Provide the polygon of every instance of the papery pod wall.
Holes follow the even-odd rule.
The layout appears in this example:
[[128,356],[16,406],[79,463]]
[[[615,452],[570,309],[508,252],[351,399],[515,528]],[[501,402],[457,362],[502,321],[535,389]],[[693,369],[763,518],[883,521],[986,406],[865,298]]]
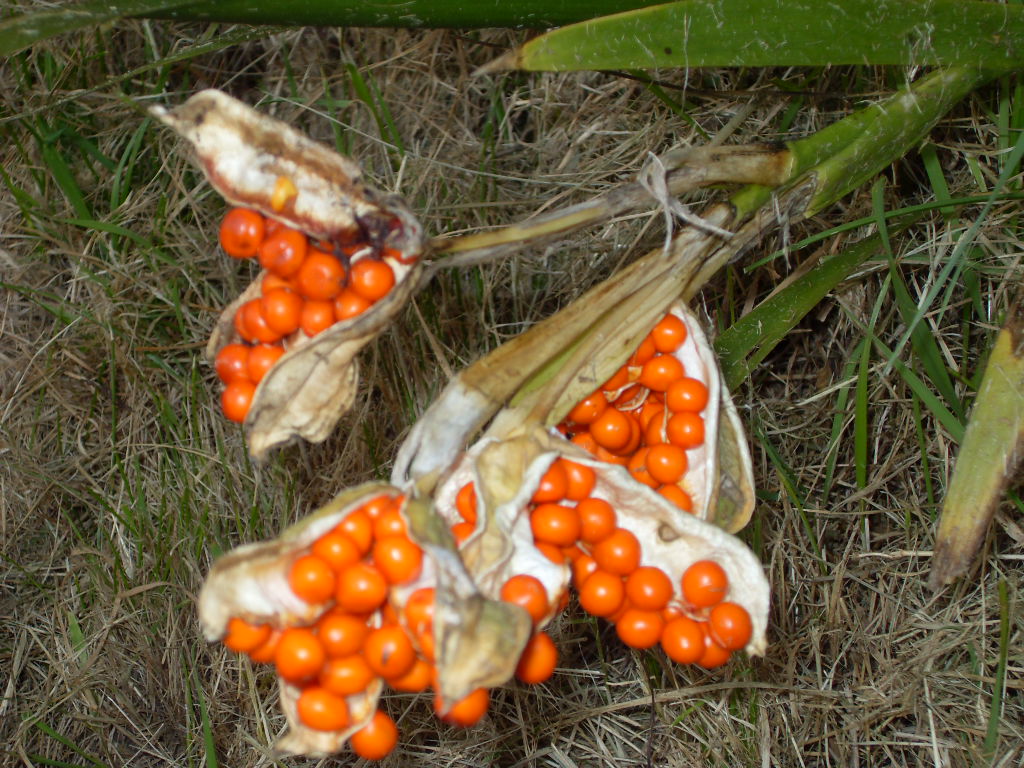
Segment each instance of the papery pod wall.
[[[418,261],[425,244],[421,225],[398,197],[383,195],[367,183],[356,163],[309,139],[282,122],[269,117],[216,90],[201,91],[175,110],[153,109],[155,115],[191,143],[199,165],[215,189],[230,202],[307,236],[323,254],[338,256],[345,269],[344,282],[362,260],[381,261],[389,267],[395,286],[357,315],[339,321],[312,337],[301,329],[287,333],[281,343],[285,352],[258,383],[244,419],[250,451],[256,458],[264,458],[270,449],[298,438],[316,442],[324,440],[343,413],[353,405],[358,380],[357,353],[385,327],[417,288],[421,272]],[[224,347],[244,341],[237,321],[238,311],[264,294],[266,270],[222,314],[208,343],[207,354],[212,363]]]

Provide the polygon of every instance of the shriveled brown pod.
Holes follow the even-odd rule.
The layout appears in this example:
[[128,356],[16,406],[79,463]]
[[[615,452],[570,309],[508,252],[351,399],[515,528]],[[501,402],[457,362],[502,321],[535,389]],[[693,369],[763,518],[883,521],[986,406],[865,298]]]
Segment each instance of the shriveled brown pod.
[[[365,258],[384,260],[394,273],[395,286],[361,315],[337,323],[311,339],[298,330],[283,341],[286,352],[258,384],[245,421],[250,451],[256,458],[264,458],[269,450],[299,437],[314,443],[325,439],[339,418],[351,407],[359,378],[354,356],[386,326],[416,289],[421,272],[418,261],[425,244],[422,227],[398,197],[382,195],[366,183],[356,163],[311,140],[284,123],[260,113],[219,91],[206,89],[175,109],[152,108],[154,115],[191,143],[199,165],[216,190],[228,201],[260,213],[329,246],[349,248],[353,264]],[[222,315],[208,343],[207,354],[212,361],[222,347],[240,339],[232,323],[235,311],[245,302],[260,296],[262,274]]]

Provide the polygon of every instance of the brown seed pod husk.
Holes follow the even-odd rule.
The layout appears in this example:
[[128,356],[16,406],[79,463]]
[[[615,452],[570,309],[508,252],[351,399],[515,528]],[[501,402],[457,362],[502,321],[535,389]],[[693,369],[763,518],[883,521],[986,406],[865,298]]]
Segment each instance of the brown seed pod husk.
[[[483,593],[495,599],[506,580],[515,574],[527,573],[540,579],[547,591],[554,615],[560,594],[569,584],[568,568],[552,563],[535,547],[529,520],[529,502],[547,468],[560,456],[595,469],[596,483],[592,496],[606,500],[616,509],[619,525],[635,534],[643,547],[641,564],[658,567],[670,577],[678,593],[673,604],[685,610],[678,592],[682,573],[697,560],[711,559],[719,563],[729,576],[730,588],[724,599],[743,605],[752,618],[753,634],[745,650],[752,655],[763,655],[767,644],[766,633],[770,594],[761,563],[743,542],[714,524],[684,513],[655,491],[637,482],[624,467],[597,461],[563,438],[538,430],[503,441],[486,437],[466,452],[462,460],[436,490],[437,513],[453,521],[459,518],[454,506],[457,493],[467,481],[476,483],[478,527],[462,548],[466,566]],[[515,671],[514,661],[508,671],[509,678]]]
[[[333,326],[312,339],[299,331],[284,341],[286,352],[259,384],[245,421],[251,455],[263,460],[271,449],[299,438],[312,442],[322,442],[354,401],[359,376],[354,356],[390,322],[418,287],[422,273],[417,260],[426,245],[422,227],[398,197],[383,195],[367,184],[358,165],[278,121],[260,113],[219,91],[206,89],[171,111],[155,106],[153,113],[192,144],[197,161],[213,186],[229,202],[255,210],[311,237],[334,245],[366,244],[365,253],[356,253],[352,259],[381,258],[392,268],[396,282],[390,293],[359,316]],[[237,309],[247,301],[260,296],[259,279],[223,312],[207,347],[210,361],[225,344],[239,340],[231,322]],[[282,197],[278,188],[284,183],[289,191]]]
[[[348,514],[368,501],[381,495],[398,495],[399,491],[391,486],[375,483],[360,486],[341,493],[329,503],[287,529],[276,540],[241,546],[223,555],[214,563],[201,589],[198,602],[199,618],[205,637],[211,641],[222,639],[233,616],[255,624],[268,624],[277,628],[311,625],[330,607],[330,603],[310,604],[297,597],[289,586],[288,575],[291,564],[318,539],[331,530]],[[375,681],[363,692],[346,697],[351,717],[351,726],[339,731],[325,732],[309,728],[300,721],[296,707],[300,688],[279,679],[281,705],[290,729],[275,745],[275,749],[284,754],[326,755],[340,750],[350,736],[366,724],[372,716],[382,689],[381,681]]]

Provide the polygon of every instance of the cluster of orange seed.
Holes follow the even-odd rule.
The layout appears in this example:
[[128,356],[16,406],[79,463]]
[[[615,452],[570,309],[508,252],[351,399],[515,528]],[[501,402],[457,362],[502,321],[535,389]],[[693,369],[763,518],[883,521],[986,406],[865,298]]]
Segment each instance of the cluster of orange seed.
[[[530,502],[529,515],[535,545],[551,562],[570,565],[581,605],[588,613],[612,621],[621,640],[632,648],[649,648],[660,643],[667,656],[680,663],[695,663],[710,669],[726,664],[733,651],[743,648],[751,639],[752,625],[748,611],[737,603],[724,600],[730,588],[727,573],[718,563],[707,559],[690,564],[677,585],[661,568],[644,563],[642,542],[629,530],[618,525],[617,512],[608,501],[593,495],[597,475],[591,467],[559,457],[548,469]],[[533,576],[522,574],[511,577],[502,590],[502,598],[524,606],[536,622],[550,613],[551,608],[543,584]],[[475,527],[476,501],[472,482],[462,487],[455,503],[464,521],[452,527],[457,539],[465,540]],[[553,645],[543,632],[536,632],[527,649],[550,646],[550,669],[538,679],[519,677],[529,682],[543,682],[554,670],[556,657]]]
[[689,467],[688,451],[699,448],[705,441],[704,410],[708,402],[708,387],[699,379],[689,375],[675,354],[686,341],[687,329],[683,319],[669,313],[654,328],[627,362],[604,384],[577,404],[559,426],[561,432],[601,461],[626,466],[636,480],[653,488],[684,510],[693,512],[693,500],[679,484]]
[[322,242],[312,243],[306,235],[250,209],[234,208],[227,213],[220,226],[220,243],[227,254],[236,259],[256,258],[266,271],[261,281],[261,295],[240,306],[234,317],[234,328],[243,341],[226,345],[219,351],[215,363],[217,374],[226,386],[222,396],[222,409],[227,418],[240,422],[246,418],[257,384],[285,351],[284,341],[300,332],[310,338],[335,324],[360,315],[389,293],[396,281],[394,271],[384,257],[402,261],[402,253],[392,249],[379,250],[365,242],[334,244]]
[[[339,524],[291,560],[288,573],[289,587],[298,598],[325,609],[311,626],[276,628],[231,618],[224,642],[230,649],[248,654],[254,661],[273,663],[280,678],[300,688],[297,706],[300,721],[313,730],[340,731],[351,725],[348,697],[361,695],[381,681],[397,691],[420,692],[437,687],[433,628],[434,588],[415,589],[400,606],[389,601],[393,588],[410,584],[421,575],[423,552],[409,537],[401,510],[404,497],[381,495],[350,511]],[[582,607],[591,614],[612,621],[622,642],[637,649],[660,645],[670,659],[709,668],[719,667],[751,640],[752,624],[747,609],[729,600],[730,584],[724,568],[710,559],[692,563],[675,583],[663,569],[645,563],[642,541],[622,524],[612,504],[598,495],[595,468],[560,456],[546,470],[527,508],[535,547],[555,564],[569,564]],[[627,364],[606,384],[575,407],[560,429],[600,459],[628,466],[633,475],[688,511],[692,505],[679,484],[686,469],[686,451],[703,443],[703,417],[708,388],[687,376],[673,354],[685,340],[686,324],[671,314],[659,323]],[[568,604],[567,592],[551,599],[542,581],[525,572],[508,578],[499,597],[526,610],[536,627],[515,668],[517,679],[530,684],[545,682],[555,672],[558,656],[552,639],[537,627]],[[350,738],[355,753],[376,760],[390,753],[397,741],[397,726],[383,711]],[[481,687],[447,709],[444,720],[463,727],[475,724],[488,711],[489,691]],[[451,527],[460,547],[477,529],[477,501],[473,482],[461,487],[454,502],[461,521]],[[439,715],[446,709],[436,692],[433,706]],[[651,458],[664,447],[673,461]]]

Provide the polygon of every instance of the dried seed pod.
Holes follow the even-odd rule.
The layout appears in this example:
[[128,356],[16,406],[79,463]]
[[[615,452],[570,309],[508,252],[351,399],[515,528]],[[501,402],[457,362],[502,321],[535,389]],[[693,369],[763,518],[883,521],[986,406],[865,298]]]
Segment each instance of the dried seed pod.
[[[687,448],[687,470],[678,484],[693,501],[692,513],[701,519],[710,521],[730,532],[736,532],[746,525],[753,511],[754,499],[751,462],[743,428],[735,407],[725,386],[713,351],[696,317],[683,302],[676,302],[669,308],[667,316],[678,318],[686,329],[685,338],[675,350],[663,354],[670,355],[681,364],[685,376],[699,381],[707,390],[706,404],[697,411],[703,423],[704,438],[698,445]],[[632,359],[627,364],[623,383],[607,395],[609,401],[630,392],[629,401],[618,405],[623,410],[639,411],[647,400],[649,390],[636,391],[638,380],[642,385],[645,367]],[[662,441],[669,441],[666,432],[669,410],[666,406],[660,420]]]
[[[398,494],[391,486],[370,483],[344,492],[327,505],[286,530],[276,540],[241,546],[222,556],[213,565],[200,592],[198,604],[200,622],[206,639],[214,641],[224,636],[231,618],[236,617],[255,624],[267,624],[276,628],[310,625],[328,609],[328,604],[309,604],[300,599],[289,586],[288,571],[292,562],[322,536],[332,530],[352,511],[371,499],[384,494]],[[338,731],[321,731],[308,727],[299,718],[297,704],[301,689],[280,678],[281,704],[289,725],[289,730],[274,747],[283,753],[325,755],[340,750],[347,739],[373,716],[382,687],[380,680],[372,682],[365,691],[347,696],[350,726]]]
[[[341,415],[351,407],[358,380],[355,355],[386,326],[417,288],[421,272],[417,261],[426,244],[421,226],[398,197],[382,195],[366,183],[357,164],[312,141],[284,123],[261,114],[217,90],[202,91],[174,110],[155,107],[152,113],[191,143],[199,164],[216,190],[231,203],[252,209],[338,251],[355,264],[367,259],[384,261],[393,273],[394,287],[361,314],[337,323],[311,339],[299,330],[284,340],[285,353],[258,384],[245,420],[250,451],[256,458],[264,458],[270,449],[299,437],[316,443],[325,439]],[[232,321],[238,306],[260,296],[262,275],[222,314],[206,351],[211,362],[222,347],[240,339]]]
[[512,575],[529,574],[541,580],[549,596],[551,608],[539,627],[557,611],[558,597],[570,582],[568,565],[552,563],[537,547],[529,523],[530,499],[550,465],[562,456],[594,470],[596,479],[591,497],[607,501],[615,510],[619,527],[632,533],[640,543],[640,565],[657,567],[668,575],[676,592],[670,604],[684,614],[689,610],[683,603],[679,587],[683,573],[695,562],[712,559],[724,569],[731,585],[725,598],[745,608],[751,618],[752,634],[745,651],[759,655],[765,651],[769,588],[758,560],[742,541],[718,527],[693,515],[681,514],[678,508],[655,491],[637,482],[624,467],[595,460],[561,437],[537,430],[529,436],[521,435],[502,441],[487,437],[471,448],[436,490],[436,511],[451,522],[457,521],[456,497],[466,482],[474,482],[477,499],[477,521],[474,533],[461,550],[468,570],[485,596],[498,598],[501,587]]
[[[392,485],[368,484],[345,492],[289,529],[273,541],[242,546],[217,559],[199,595],[199,615],[205,636],[211,641],[224,638],[232,619],[275,628],[310,627],[318,631],[320,620],[338,610],[375,628],[389,621],[401,623],[425,662],[436,663],[440,693],[446,702],[457,702],[477,688],[494,686],[508,680],[515,661],[530,635],[530,621],[517,607],[482,596],[460,558],[446,525],[426,502],[405,498]],[[297,596],[291,579],[293,564],[323,550],[316,548],[330,536],[344,530],[354,543],[362,538],[358,530],[365,528],[365,539],[356,550],[358,560],[336,565],[345,574],[361,568],[373,571],[371,541],[374,534],[370,509],[376,516],[397,513],[408,536],[426,554],[415,575],[399,584],[379,584],[386,592],[386,601],[366,610],[344,606],[354,584],[339,578],[334,598],[311,604]],[[371,720],[384,683],[375,677],[364,687],[343,690],[348,712],[345,726],[327,731],[304,721],[299,707],[303,687],[281,678],[281,702],[290,730],[275,746],[280,752],[323,756],[340,750],[350,736]],[[434,590],[433,620],[428,638],[423,638],[418,627],[410,627],[404,607],[412,594],[427,587]],[[277,657],[279,675],[285,676],[279,653]],[[404,498],[400,508],[389,498]],[[338,653],[352,654],[351,648]],[[331,685],[321,678],[324,688]]]

